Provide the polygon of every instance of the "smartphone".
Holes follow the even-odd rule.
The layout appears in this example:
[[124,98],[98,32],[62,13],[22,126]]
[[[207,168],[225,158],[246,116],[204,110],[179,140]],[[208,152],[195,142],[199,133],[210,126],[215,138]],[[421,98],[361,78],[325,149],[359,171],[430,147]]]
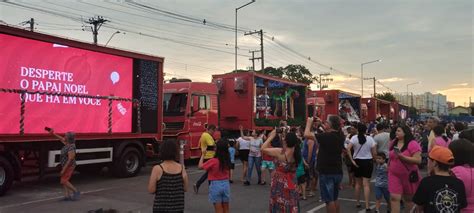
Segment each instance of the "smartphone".
[[400,153],[400,151],[399,147],[395,146],[394,149],[394,150],[396,153]]

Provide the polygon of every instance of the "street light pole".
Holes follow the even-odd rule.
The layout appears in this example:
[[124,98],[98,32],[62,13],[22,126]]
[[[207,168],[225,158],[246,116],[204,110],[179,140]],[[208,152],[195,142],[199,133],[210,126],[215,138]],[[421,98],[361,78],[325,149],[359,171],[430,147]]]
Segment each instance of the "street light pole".
[[[421,83],[419,82],[413,82],[415,83],[411,83],[406,85],[407,89],[407,97],[406,95],[407,99],[406,97],[407,102],[407,106],[409,102],[409,86]],[[413,103],[412,101],[411,107],[413,107]]]
[[252,0],[252,1],[235,9],[235,72],[237,69],[237,52],[238,48],[237,43],[237,24],[238,10],[250,4],[255,2],[255,0]]
[[113,33],[106,43],[105,46],[109,45],[108,44],[114,36],[115,35],[121,33],[120,31],[117,31]]
[[363,70],[364,65],[378,62],[382,61],[383,60],[379,59],[378,60],[366,62],[361,64],[361,97],[363,97],[364,90],[363,83],[364,83]]

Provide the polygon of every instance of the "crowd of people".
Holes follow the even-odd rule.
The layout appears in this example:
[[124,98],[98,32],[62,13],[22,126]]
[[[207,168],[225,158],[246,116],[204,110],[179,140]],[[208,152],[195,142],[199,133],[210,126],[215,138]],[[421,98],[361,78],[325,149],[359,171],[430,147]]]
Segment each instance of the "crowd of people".
[[[354,188],[355,209],[365,208],[370,213],[371,193],[375,193],[376,203],[375,212],[379,212],[382,202],[386,201],[388,212],[436,212],[474,212],[473,172],[474,158],[470,155],[474,154],[474,130],[467,130],[463,123],[446,123],[433,116],[425,122],[410,122],[389,124],[385,122],[368,124],[343,122],[339,116],[331,115],[324,121],[317,118],[307,118],[306,125],[296,128],[287,126],[285,122],[268,133],[255,130],[245,130],[240,126],[240,137],[235,140],[224,138],[215,141],[212,136],[217,127],[211,124],[200,139],[202,155],[198,167],[207,172],[192,186],[196,194],[207,178],[209,182],[208,197],[216,212],[228,212],[231,199],[230,186],[234,183],[233,172],[237,156],[242,162],[242,174],[240,180],[244,186],[255,184],[265,185],[269,181],[270,185],[269,212],[299,212],[299,202],[313,196],[319,196],[321,201],[325,203],[327,212],[341,212],[338,200],[340,190],[346,188]],[[164,142],[160,151],[160,157],[165,161],[153,168],[148,191],[155,194],[154,212],[184,212],[184,193],[187,189],[188,179],[184,167],[174,161],[177,157],[176,146],[173,142]],[[428,174],[423,176],[420,171],[424,166],[428,167]],[[348,176],[349,181],[346,185],[342,183],[344,173]],[[252,182],[253,170],[256,170],[257,182]],[[370,183],[374,177],[375,183]]]

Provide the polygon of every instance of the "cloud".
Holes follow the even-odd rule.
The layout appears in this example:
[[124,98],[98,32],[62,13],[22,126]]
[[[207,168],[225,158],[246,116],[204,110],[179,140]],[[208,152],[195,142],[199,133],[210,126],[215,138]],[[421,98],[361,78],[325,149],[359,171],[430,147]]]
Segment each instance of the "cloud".
[[356,81],[361,79],[359,78],[353,77],[349,77],[341,75],[330,75],[329,78],[332,78],[334,82],[351,82]]
[[463,104],[469,101],[469,97],[474,97],[474,88],[470,87],[453,87],[455,88],[450,88],[436,91],[436,93],[440,93],[446,95],[448,100],[450,101],[454,101],[456,104],[457,105],[465,105]]
[[452,84],[452,86],[457,87],[465,87],[469,85],[469,83],[459,83],[457,84]]
[[383,83],[388,82],[397,82],[402,81],[407,79],[396,77],[391,77],[393,78],[379,79],[380,82],[385,82]]

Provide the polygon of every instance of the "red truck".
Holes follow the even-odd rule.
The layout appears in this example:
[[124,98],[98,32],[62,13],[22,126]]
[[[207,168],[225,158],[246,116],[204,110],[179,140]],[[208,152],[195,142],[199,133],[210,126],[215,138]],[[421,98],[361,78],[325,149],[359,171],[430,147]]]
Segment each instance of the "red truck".
[[316,91],[309,91],[308,94],[309,97],[318,97],[323,98],[325,104],[324,109],[324,113],[322,113],[321,119],[326,120],[328,115],[332,114],[341,116],[344,121],[355,122],[360,122],[361,109],[361,99],[360,95],[339,90],[320,90]]
[[311,117],[316,116],[321,118],[325,113],[325,105],[326,105],[325,101],[323,97],[316,97],[316,93],[314,92],[308,91],[307,100],[306,100],[308,116]]
[[[201,154],[199,141],[201,134],[205,131],[208,124],[212,124],[217,125],[218,121],[218,93],[216,85],[212,83],[206,83],[177,80],[173,80],[169,83],[164,84],[163,113],[163,119],[165,126],[163,133],[163,140],[173,140],[184,146],[184,159],[199,158]],[[218,133],[215,137],[219,137]]]
[[393,120],[395,121],[399,121],[408,119],[410,117],[409,114],[409,107],[405,105],[401,104],[397,102],[392,102],[391,105],[391,107],[394,111],[395,115]]
[[362,98],[362,103],[363,107],[361,108],[366,108],[367,110],[363,113],[362,114],[362,121],[367,122],[374,122],[379,119],[383,118],[387,121],[391,120],[395,120],[395,113],[392,102],[387,101],[375,98]]
[[213,81],[217,86],[219,94],[218,105],[219,103],[219,127],[227,132],[223,134],[236,135],[241,124],[244,129],[270,130],[279,125],[281,120],[286,120],[289,126],[298,126],[304,124],[307,115],[306,102],[306,93],[308,85],[294,82],[255,72],[237,72],[218,75],[213,75]]
[[186,82],[173,81],[164,85],[164,121],[166,125],[164,132],[164,140],[175,140],[184,146],[184,159],[200,158],[199,138],[208,123],[219,126],[220,132],[215,137],[219,138],[221,134],[227,137],[238,137],[240,124],[246,129],[269,130],[278,125],[281,120],[285,120],[293,127],[304,123],[306,116],[305,96],[307,85],[293,82],[254,72],[239,72],[213,76],[213,83],[205,83],[185,81]]
[[158,142],[162,140],[163,58],[99,46],[63,38],[37,33],[2,25],[0,29],[0,46],[2,47],[0,65],[0,132],[0,195],[5,194],[11,187],[14,181],[20,181],[22,177],[34,174],[42,177],[50,170],[55,170],[60,163],[59,157],[62,144],[45,131],[45,127],[52,127],[58,135],[70,131],[76,132],[77,162],[79,172],[96,172],[104,167],[109,167],[114,174],[120,177],[128,177],[136,175],[145,164],[148,154],[152,154],[157,147]]

